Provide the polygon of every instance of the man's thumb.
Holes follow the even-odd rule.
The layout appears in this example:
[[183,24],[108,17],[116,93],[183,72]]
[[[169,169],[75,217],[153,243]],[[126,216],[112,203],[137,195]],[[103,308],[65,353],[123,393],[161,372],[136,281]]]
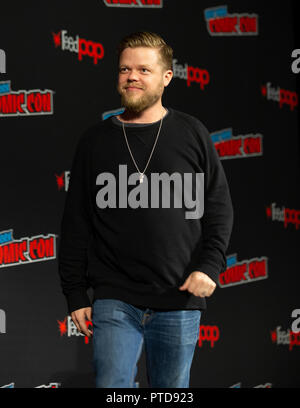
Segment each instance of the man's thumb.
[[185,290],[187,285],[187,280],[178,288],[181,290]]
[[86,313],[87,319],[91,321],[92,319],[92,308],[87,308]]

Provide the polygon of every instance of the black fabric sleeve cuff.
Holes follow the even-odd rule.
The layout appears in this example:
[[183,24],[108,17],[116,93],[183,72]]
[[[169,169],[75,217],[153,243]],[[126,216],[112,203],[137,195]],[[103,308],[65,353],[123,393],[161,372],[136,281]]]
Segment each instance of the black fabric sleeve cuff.
[[216,268],[209,264],[203,264],[196,269],[194,269],[202,272],[209,276],[218,286],[219,278],[219,274],[220,273],[216,272]]
[[86,290],[83,289],[82,291],[77,291],[70,294],[66,296],[69,314],[73,313],[72,312],[81,308],[88,307],[92,307],[91,302],[89,297],[87,294]]

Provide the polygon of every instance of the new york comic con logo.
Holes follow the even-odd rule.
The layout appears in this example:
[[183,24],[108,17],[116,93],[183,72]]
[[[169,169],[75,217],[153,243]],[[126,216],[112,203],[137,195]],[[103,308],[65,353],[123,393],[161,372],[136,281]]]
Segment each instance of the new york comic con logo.
[[232,128],[227,128],[211,133],[210,135],[213,142],[221,160],[223,159],[227,159],[246,158],[256,156],[261,156],[263,153],[263,136],[260,134],[252,134],[252,133],[240,136],[233,136],[232,132]]
[[248,259],[241,261],[237,262],[237,256],[238,255],[234,254],[227,257],[227,267],[225,271],[220,274],[219,279],[219,286],[223,288],[252,282],[268,278],[268,258],[264,256],[259,258],[255,257],[255,258]]
[[41,235],[30,237],[24,237],[17,240],[13,238],[13,229],[0,232],[0,268],[3,267],[13,266],[35,262],[46,261],[56,258],[56,243],[54,234],[48,234],[47,236]]
[[53,114],[53,91],[47,89],[43,91],[39,89],[12,91],[11,88],[11,81],[2,81],[0,84],[0,117],[23,116]]
[[130,7],[149,8],[162,8],[163,6],[163,0],[103,0],[104,4],[108,7]]
[[258,35],[258,15],[253,13],[252,14],[244,13],[239,13],[229,14],[227,10],[227,5],[212,8],[208,8],[204,10],[204,15],[206,22],[208,31],[211,36],[231,36]]

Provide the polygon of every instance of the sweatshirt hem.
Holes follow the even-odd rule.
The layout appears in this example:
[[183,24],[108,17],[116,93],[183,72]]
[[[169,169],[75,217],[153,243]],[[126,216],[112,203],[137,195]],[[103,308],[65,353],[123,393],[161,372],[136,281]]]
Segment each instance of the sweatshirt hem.
[[206,311],[206,302],[205,298],[197,297],[186,291],[182,292],[179,291],[178,295],[174,298],[174,290],[172,288],[173,294],[169,294],[167,290],[164,294],[157,295],[153,294],[132,294],[125,290],[120,288],[104,286],[98,286],[94,288],[94,293],[92,303],[93,303],[98,299],[117,299],[135,306],[139,306],[148,308],[168,310],[168,309],[177,310],[197,310]]

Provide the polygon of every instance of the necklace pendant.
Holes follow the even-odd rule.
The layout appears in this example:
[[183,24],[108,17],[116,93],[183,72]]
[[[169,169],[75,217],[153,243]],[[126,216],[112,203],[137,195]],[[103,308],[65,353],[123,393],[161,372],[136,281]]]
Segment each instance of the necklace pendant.
[[139,179],[140,183],[143,183],[144,174],[140,173],[140,175]]

